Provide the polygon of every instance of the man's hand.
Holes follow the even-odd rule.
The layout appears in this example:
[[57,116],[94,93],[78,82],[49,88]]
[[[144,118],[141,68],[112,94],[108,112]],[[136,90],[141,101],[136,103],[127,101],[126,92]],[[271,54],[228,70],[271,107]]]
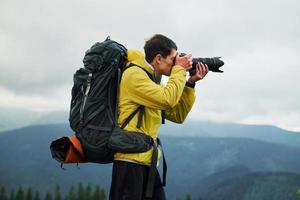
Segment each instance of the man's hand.
[[179,54],[177,54],[175,60],[176,58],[175,63],[175,65],[179,65],[186,69],[187,71],[192,68],[192,56],[191,54],[183,56],[179,56]]
[[208,71],[208,67],[205,63],[205,65],[202,63],[197,63],[196,67],[196,71],[195,75],[191,76],[188,80],[188,82],[192,84],[204,78],[208,72],[209,70]]

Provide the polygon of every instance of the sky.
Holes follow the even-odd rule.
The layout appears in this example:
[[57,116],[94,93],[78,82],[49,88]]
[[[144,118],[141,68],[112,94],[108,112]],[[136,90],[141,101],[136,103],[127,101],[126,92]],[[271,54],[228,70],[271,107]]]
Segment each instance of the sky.
[[105,40],[107,36],[123,44],[128,48],[143,50],[143,46],[146,40],[157,33],[164,34],[176,42],[179,52],[191,53],[195,57],[206,57],[221,56],[226,65],[222,67],[224,74],[209,72],[205,79],[198,82],[196,88],[196,102],[188,118],[195,120],[206,120],[218,122],[233,122],[249,124],[268,124],[294,131],[300,131],[300,62],[300,43],[299,39],[300,31],[300,1],[294,0],[279,1],[275,0],[255,0],[251,1],[223,0],[212,0],[208,1],[198,0],[173,1],[167,0],[129,0],[123,1],[83,0],[28,0],[24,1],[12,0],[0,0],[0,108],[23,108],[42,112],[47,111],[68,110],[71,96],[72,79],[75,71],[83,66],[82,61],[85,51],[96,42]]

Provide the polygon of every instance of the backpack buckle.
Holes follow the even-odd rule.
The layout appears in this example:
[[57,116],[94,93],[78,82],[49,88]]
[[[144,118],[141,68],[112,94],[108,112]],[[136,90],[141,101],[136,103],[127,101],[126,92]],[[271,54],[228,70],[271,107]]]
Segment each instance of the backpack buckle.
[[89,73],[87,80],[87,83],[90,84],[91,82],[92,77],[92,73]]
[[153,138],[149,136],[150,137],[146,137],[146,143],[147,143],[151,146],[157,146],[157,141],[153,139]]

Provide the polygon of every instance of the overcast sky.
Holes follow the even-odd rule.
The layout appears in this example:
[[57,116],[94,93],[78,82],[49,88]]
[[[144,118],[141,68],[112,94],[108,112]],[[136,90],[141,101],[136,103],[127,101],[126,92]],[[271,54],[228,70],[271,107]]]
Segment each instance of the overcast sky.
[[268,124],[291,130],[300,131],[300,40],[300,1],[296,0],[279,1],[275,0],[255,0],[251,1],[223,0],[187,0],[183,1],[157,0],[146,1],[140,0],[126,0],[122,1],[106,0],[83,1],[79,0],[28,0],[24,1],[10,0],[0,0],[0,107],[26,108],[40,111],[69,110],[69,104],[73,73],[81,66],[84,53],[91,45],[98,41],[102,41],[109,35],[127,47],[142,50],[145,40],[157,33],[165,34],[176,42],[180,52],[192,53],[194,57],[202,57],[223,56],[225,73],[221,74],[210,72],[205,79],[199,82],[196,87],[197,100],[188,118],[224,122],[238,122],[252,124]]

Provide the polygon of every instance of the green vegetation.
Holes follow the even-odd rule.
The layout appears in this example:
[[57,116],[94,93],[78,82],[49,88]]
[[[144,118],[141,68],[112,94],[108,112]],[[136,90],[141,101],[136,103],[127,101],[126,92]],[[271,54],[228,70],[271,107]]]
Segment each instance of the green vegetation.
[[210,200],[219,200],[222,196],[223,199],[238,200],[299,200],[296,194],[300,184],[300,175],[295,173],[282,173],[278,172],[276,173],[254,173],[226,181],[212,187],[209,191],[204,197]]
[[300,200],[300,189],[298,189],[296,193],[298,197],[299,200]]
[[25,189],[21,187],[19,187],[17,191],[11,190],[9,193],[4,186],[1,187],[0,192],[0,200],[104,200],[106,199],[106,195],[104,190],[98,185],[95,186],[95,188],[92,188],[91,185],[84,186],[81,182],[76,189],[76,187],[75,186],[71,186],[67,194],[66,195],[62,195],[59,185],[56,185],[56,186],[55,190],[51,192],[47,191],[44,197],[41,197],[39,192],[37,191],[33,192],[32,188],[28,187],[30,188]]

